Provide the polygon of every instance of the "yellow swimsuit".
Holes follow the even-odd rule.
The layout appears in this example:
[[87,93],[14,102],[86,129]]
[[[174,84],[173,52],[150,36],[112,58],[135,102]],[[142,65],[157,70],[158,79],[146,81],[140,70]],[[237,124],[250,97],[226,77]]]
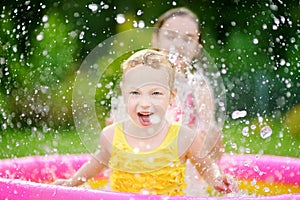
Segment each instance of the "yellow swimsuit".
[[184,180],[186,165],[181,163],[178,154],[178,145],[177,141],[180,124],[173,123],[169,130],[166,137],[159,147],[151,151],[144,152],[140,152],[130,146],[126,140],[121,124],[115,126],[111,157],[109,163],[110,167],[112,170],[110,177],[111,187],[114,191],[125,192],[130,192],[150,194],[167,195],[171,196],[180,195],[184,195],[183,190],[186,186],[185,180]]

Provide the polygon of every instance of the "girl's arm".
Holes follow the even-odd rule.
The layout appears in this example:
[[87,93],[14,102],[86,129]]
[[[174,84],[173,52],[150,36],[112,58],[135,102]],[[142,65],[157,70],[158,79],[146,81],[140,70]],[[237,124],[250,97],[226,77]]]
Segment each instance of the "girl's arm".
[[54,184],[58,185],[71,186],[77,186],[82,184],[86,182],[90,179],[96,176],[100,173],[105,169],[107,168],[109,159],[110,157],[110,153],[111,143],[107,136],[107,132],[111,132],[106,130],[107,131],[103,131],[100,138],[100,149],[96,151],[86,163],[70,178],[66,180],[60,179],[55,181]]
[[98,159],[100,154],[100,150],[95,153],[95,154],[91,156],[90,160],[85,163],[72,177],[66,180],[61,179],[54,182],[54,184],[68,186],[78,186],[83,184],[89,180],[90,179],[96,176],[103,171],[106,167],[106,165],[104,164]]

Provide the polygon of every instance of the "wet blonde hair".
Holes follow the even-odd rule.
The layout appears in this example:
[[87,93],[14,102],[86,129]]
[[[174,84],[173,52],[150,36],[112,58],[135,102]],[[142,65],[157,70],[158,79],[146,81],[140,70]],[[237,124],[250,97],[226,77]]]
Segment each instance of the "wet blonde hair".
[[175,72],[174,67],[170,61],[169,60],[166,54],[163,53],[155,50],[150,49],[146,49],[138,51],[132,55],[120,65],[122,69],[124,74],[129,70],[137,66],[142,64],[143,65],[151,67],[155,69],[166,69],[168,73],[169,77],[169,83],[170,89],[173,89],[174,87]]

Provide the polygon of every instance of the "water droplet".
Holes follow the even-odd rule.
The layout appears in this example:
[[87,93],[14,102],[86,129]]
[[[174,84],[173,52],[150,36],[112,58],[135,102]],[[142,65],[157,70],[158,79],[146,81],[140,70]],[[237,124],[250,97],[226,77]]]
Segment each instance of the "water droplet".
[[15,44],[12,48],[15,53],[17,52],[17,46]]
[[263,192],[270,192],[270,189],[267,187],[266,186],[263,190],[265,191]]
[[258,121],[261,125],[263,121],[263,118],[260,116],[258,117]]
[[27,120],[27,124],[30,125],[32,124],[32,121],[29,117]]
[[265,126],[261,129],[260,134],[261,138],[265,139],[271,136],[272,134],[272,130],[269,126]]
[[233,149],[237,149],[237,144],[236,143],[232,143],[231,146]]
[[39,33],[36,37],[37,41],[39,41],[43,40],[44,36],[43,32]]
[[147,190],[145,189],[142,189],[141,192],[141,194],[147,195],[151,193]]
[[92,12],[97,12],[98,8],[98,5],[93,3],[91,4],[89,4],[88,7]]
[[245,148],[245,153],[250,154],[251,153],[251,149],[249,148]]
[[270,7],[271,10],[276,11],[278,10],[278,6],[274,4],[271,4]]
[[109,9],[109,5],[107,4],[103,4],[105,3],[101,2],[102,7],[101,8],[105,10]]
[[42,22],[47,22],[48,20],[48,16],[46,15],[45,14],[42,18]]
[[256,173],[257,172],[259,171],[259,167],[258,166],[254,166],[253,169]]
[[137,16],[139,16],[143,14],[142,10],[138,10],[137,12]]
[[80,40],[84,38],[84,34],[85,34],[83,31],[79,34],[79,38]]
[[232,119],[242,118],[246,116],[247,115],[247,111],[243,110],[241,111],[237,110],[233,112],[232,115]]
[[286,62],[284,59],[280,59],[280,63],[278,63],[282,66],[283,66],[287,63]]
[[252,180],[250,184],[253,186],[256,185],[257,182],[255,178],[254,180]]
[[161,121],[159,116],[155,115],[151,115],[150,118],[150,120],[152,124],[156,124],[160,122]]
[[139,148],[135,148],[134,147],[133,152],[137,154],[138,153],[140,152]]
[[4,123],[3,122],[2,127],[4,130],[7,129],[7,125],[8,124]]
[[264,31],[265,30],[267,29],[267,25],[265,24],[264,23],[262,27]]
[[249,127],[244,127],[242,130],[242,135],[248,137],[249,135]]
[[256,38],[253,39],[253,44],[258,44],[259,42],[260,41]]
[[141,20],[139,21],[133,21],[133,26],[136,28],[144,28],[145,26],[145,22]]
[[145,22],[141,20],[140,20],[138,24],[138,28],[144,28],[145,26]]
[[249,127],[253,130],[256,129],[256,125],[251,125],[251,127]]
[[122,24],[125,23],[126,19],[124,14],[118,14],[116,17],[116,21],[118,24]]
[[293,36],[290,40],[291,43],[295,43],[296,41],[296,40]]

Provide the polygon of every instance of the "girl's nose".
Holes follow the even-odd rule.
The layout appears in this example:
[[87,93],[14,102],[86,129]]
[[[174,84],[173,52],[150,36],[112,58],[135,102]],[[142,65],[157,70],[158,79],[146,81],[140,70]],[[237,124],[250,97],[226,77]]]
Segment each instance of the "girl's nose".
[[140,102],[139,103],[141,107],[146,108],[151,106],[151,98],[149,96],[145,95],[140,98]]

